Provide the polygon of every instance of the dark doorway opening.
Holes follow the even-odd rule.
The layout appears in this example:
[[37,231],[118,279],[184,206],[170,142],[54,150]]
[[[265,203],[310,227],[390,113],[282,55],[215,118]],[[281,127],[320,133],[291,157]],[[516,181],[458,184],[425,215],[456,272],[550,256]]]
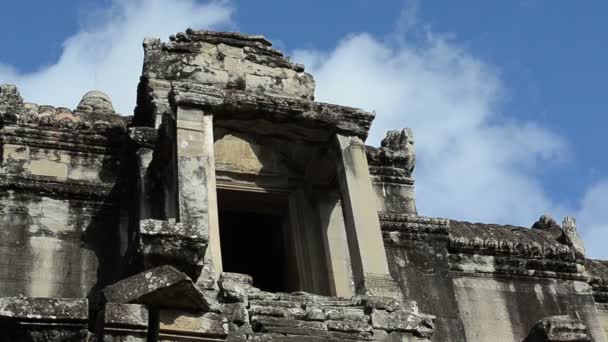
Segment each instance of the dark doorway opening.
[[253,276],[253,285],[263,290],[273,292],[285,292],[290,290],[287,286],[288,273],[286,260],[287,254],[285,228],[287,224],[287,200],[286,196],[263,193],[223,190],[218,190],[219,221],[223,271],[247,274]]

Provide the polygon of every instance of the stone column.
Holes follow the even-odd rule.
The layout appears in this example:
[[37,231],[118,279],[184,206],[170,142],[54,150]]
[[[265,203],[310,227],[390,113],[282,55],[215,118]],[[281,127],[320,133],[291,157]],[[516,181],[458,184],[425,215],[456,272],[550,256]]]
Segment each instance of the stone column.
[[215,270],[221,273],[221,255],[219,241],[219,234],[215,171],[215,162],[213,146],[213,115],[206,115],[202,110],[196,109],[179,107],[177,111],[176,134],[177,156],[179,222],[189,226],[197,227],[202,235],[209,238],[209,247]]
[[351,257],[353,276],[355,283],[355,289],[358,294],[366,294],[390,296],[400,296],[401,293],[396,283],[390,275],[375,201],[375,195],[372,187],[364,144],[360,138],[351,136],[345,136],[338,134],[335,139],[339,150],[338,166],[337,164],[339,188],[341,193],[348,245]]
[[318,194],[317,200],[322,231],[322,239],[325,252],[327,267],[329,272],[330,290],[330,295],[340,297],[349,298],[354,295],[352,270],[344,220],[343,211],[339,195],[336,191],[328,190]]

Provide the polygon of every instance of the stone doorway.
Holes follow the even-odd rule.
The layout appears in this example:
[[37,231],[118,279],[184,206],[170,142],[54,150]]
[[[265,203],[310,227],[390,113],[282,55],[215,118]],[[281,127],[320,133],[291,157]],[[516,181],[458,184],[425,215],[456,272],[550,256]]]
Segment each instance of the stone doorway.
[[244,191],[218,190],[218,207],[222,262],[224,271],[247,274],[253,277],[254,286],[266,291],[277,292],[287,292],[295,290],[288,284],[287,280],[297,275],[297,271],[286,266],[289,252],[286,232],[288,228],[288,203],[286,195]]

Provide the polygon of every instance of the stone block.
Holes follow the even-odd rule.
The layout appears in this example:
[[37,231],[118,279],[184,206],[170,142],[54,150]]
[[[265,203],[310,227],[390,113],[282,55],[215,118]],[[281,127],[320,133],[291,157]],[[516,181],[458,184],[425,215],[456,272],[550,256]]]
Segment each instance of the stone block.
[[552,316],[544,318],[537,322],[524,342],[588,342],[592,341],[585,324],[580,320],[565,315],[563,316]]
[[148,326],[149,313],[145,306],[138,304],[127,304],[107,303],[104,310],[105,325],[133,326],[146,327]]
[[198,279],[202,270],[204,261],[204,257],[208,242],[208,237],[203,234],[203,230],[199,227],[195,225],[158,220],[147,219],[140,221],[140,246],[145,268],[151,268],[163,265],[170,265],[183,272],[193,279]]
[[89,307],[87,299],[71,299],[49,298],[17,297],[0,298],[0,317],[22,319],[53,320],[87,320]]
[[226,318],[216,313],[208,312],[200,314],[189,313],[180,311],[170,310],[161,310],[159,313],[160,329],[161,333],[170,332],[175,332],[194,335],[199,334],[220,335],[227,335],[227,331],[223,326],[228,322]]
[[194,311],[208,311],[210,307],[209,301],[188,276],[181,272],[170,266],[161,266],[146,271],[120,281],[105,288],[102,292],[106,301],[110,303],[122,303],[120,304],[132,303],[145,304],[152,308],[167,308],[180,309]]
[[28,168],[30,173],[34,175],[44,176],[51,177],[60,178],[64,179],[67,178],[68,172],[68,165],[60,162],[56,162],[44,159],[39,160],[31,160]]

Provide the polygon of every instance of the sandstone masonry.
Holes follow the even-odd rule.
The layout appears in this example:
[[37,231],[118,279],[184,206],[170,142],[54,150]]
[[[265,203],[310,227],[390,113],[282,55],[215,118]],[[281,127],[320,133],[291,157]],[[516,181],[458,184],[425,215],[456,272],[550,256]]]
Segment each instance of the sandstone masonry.
[[414,194],[415,143],[412,129],[390,130],[378,148],[363,145],[375,115],[360,109],[314,101],[315,81],[302,65],[292,62],[261,36],[187,29],[164,42],[159,39],[144,40],[144,63],[133,117],[115,113],[110,97],[99,91],[88,91],[74,110],[24,102],[15,85],[0,85],[0,342],[101,341],[451,341],[455,342],[524,341],[608,341],[608,261],[588,260],[574,218],[566,217],[561,224],[545,214],[531,228],[466,222],[418,215]]

